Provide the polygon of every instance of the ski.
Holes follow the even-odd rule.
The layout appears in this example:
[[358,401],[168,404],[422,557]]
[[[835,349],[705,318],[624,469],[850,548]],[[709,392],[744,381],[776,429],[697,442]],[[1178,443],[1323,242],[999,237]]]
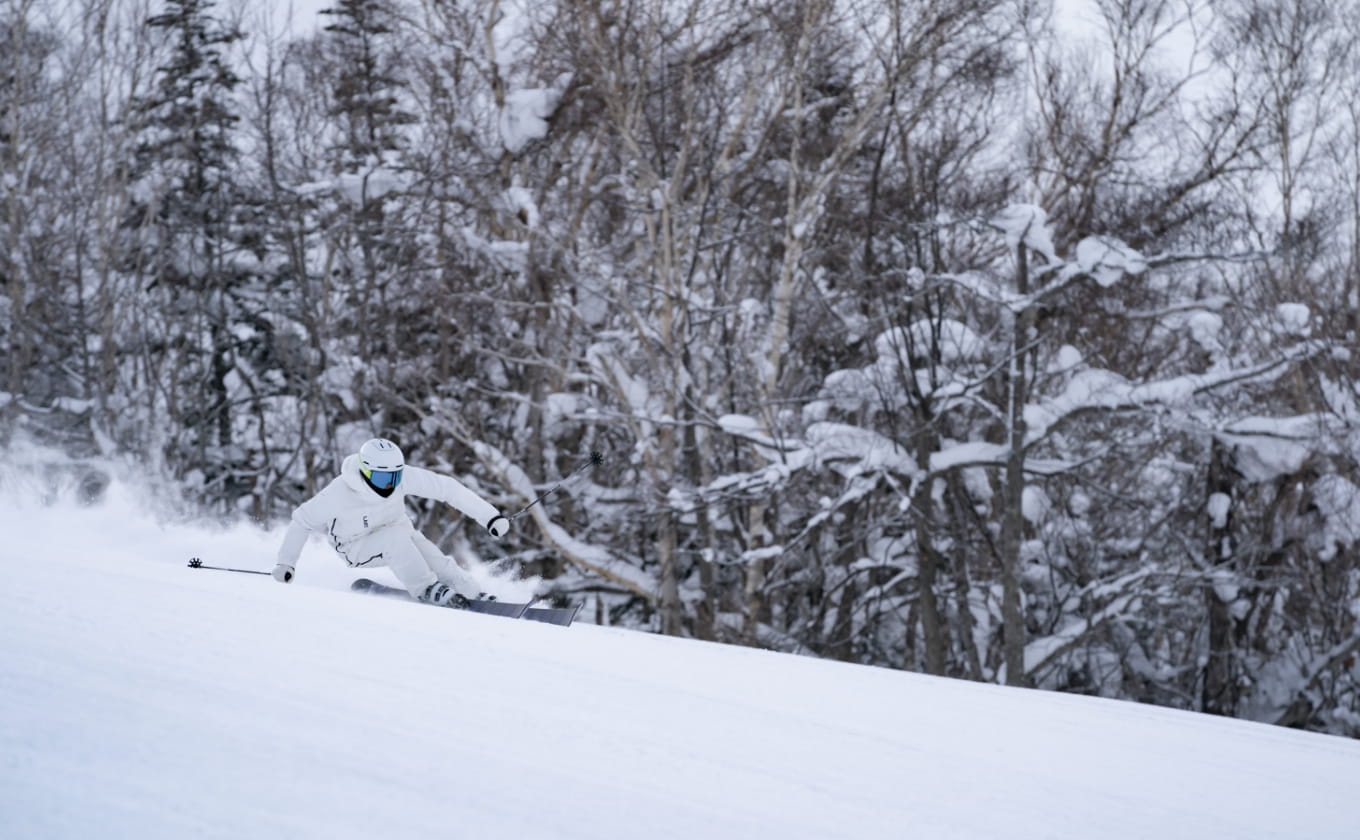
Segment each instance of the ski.
[[[562,608],[532,607],[527,603],[517,603],[483,599],[476,599],[454,608],[475,612],[513,618],[521,618],[563,626],[571,626],[581,606]],[[352,582],[351,590],[389,597],[398,597],[408,600],[416,600],[405,590],[385,585],[366,578],[360,578]]]
[[353,581],[350,588],[354,591],[390,597],[397,597],[408,600],[416,600],[406,590],[385,585],[370,579],[360,578]]
[[511,618],[520,618],[529,607],[529,603],[516,603],[485,599],[468,600],[460,606],[455,606],[451,608],[468,611]]
[[562,626],[570,626],[581,609],[581,604],[563,608],[531,607],[525,611],[522,617],[526,619]]
[[[528,608],[530,604],[507,602],[486,599],[468,600],[459,606],[451,606],[451,608],[505,617],[520,618]],[[408,592],[402,589],[385,585],[366,578],[360,578],[351,583],[351,590],[391,597],[396,597],[416,601]]]

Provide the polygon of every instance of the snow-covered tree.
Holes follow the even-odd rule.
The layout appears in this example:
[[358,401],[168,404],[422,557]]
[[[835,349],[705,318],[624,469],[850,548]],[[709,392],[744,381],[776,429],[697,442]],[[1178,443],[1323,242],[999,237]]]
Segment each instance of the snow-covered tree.
[[235,90],[241,82],[229,52],[243,34],[215,14],[214,4],[205,0],[167,0],[162,11],[145,20],[149,32],[163,34],[165,58],[156,71],[154,88],[133,104],[131,120],[138,141],[128,168],[132,196],[124,219],[130,242],[121,267],[141,283],[147,302],[128,345],[133,364],[156,386],[141,393],[136,417],[166,415],[172,424],[132,430],[151,446],[161,448],[170,465],[206,499],[235,503],[252,494],[260,457],[245,454],[243,419],[248,407],[261,396],[249,366],[269,332],[261,317],[260,218],[256,205],[240,178]]
[[455,473],[510,513],[572,476],[517,520],[512,542],[493,545],[434,507],[418,511],[425,532],[463,560],[504,558],[602,621],[966,678],[1120,697],[1339,732],[1360,733],[1360,492],[1355,328],[1360,321],[1360,143],[1354,3],[1088,3],[1080,15],[1013,0],[535,3],[518,0],[344,0],[326,11],[316,30],[241,53],[238,33],[210,3],[175,0],[148,21],[137,5],[5,18],[0,80],[0,326],[4,428],[35,428],[159,464],[208,506],[277,518],[331,477],[338,459],[375,432],[400,440],[414,461]]

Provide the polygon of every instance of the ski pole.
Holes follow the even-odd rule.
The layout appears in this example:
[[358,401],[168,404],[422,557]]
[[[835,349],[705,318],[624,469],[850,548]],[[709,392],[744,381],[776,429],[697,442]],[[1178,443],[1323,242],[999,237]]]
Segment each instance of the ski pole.
[[566,482],[583,470],[601,464],[604,456],[598,451],[592,451],[587,461],[574,469],[551,488],[532,501],[518,512],[509,517],[512,522],[524,514],[532,507],[557,490]]
[[200,559],[195,557],[188,562],[189,568],[199,568],[251,574],[268,575],[272,573],[266,571],[232,568],[209,565],[204,564]]

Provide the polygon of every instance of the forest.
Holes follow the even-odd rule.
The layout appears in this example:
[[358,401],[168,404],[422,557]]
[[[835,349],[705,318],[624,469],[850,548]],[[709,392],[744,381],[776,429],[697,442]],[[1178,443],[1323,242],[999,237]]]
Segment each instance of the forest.
[[[1360,738],[1360,0],[334,0],[310,21],[282,21],[275,4],[242,0],[0,0],[0,447],[41,444],[80,458],[117,458],[151,475],[195,515],[279,525],[369,436],[396,439],[410,462],[454,475],[505,511],[518,511],[555,486],[498,544],[440,504],[412,508],[422,530],[453,557],[538,575],[555,598],[586,603],[582,620],[965,679],[1113,697]],[[108,477],[77,476],[93,499]]]

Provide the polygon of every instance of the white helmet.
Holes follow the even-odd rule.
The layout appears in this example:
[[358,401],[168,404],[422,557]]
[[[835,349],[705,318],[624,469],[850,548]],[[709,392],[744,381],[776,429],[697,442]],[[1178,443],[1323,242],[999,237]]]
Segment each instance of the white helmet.
[[359,469],[365,480],[377,491],[386,495],[400,484],[404,463],[404,457],[400,448],[392,441],[380,438],[374,438],[364,443],[359,451]]

